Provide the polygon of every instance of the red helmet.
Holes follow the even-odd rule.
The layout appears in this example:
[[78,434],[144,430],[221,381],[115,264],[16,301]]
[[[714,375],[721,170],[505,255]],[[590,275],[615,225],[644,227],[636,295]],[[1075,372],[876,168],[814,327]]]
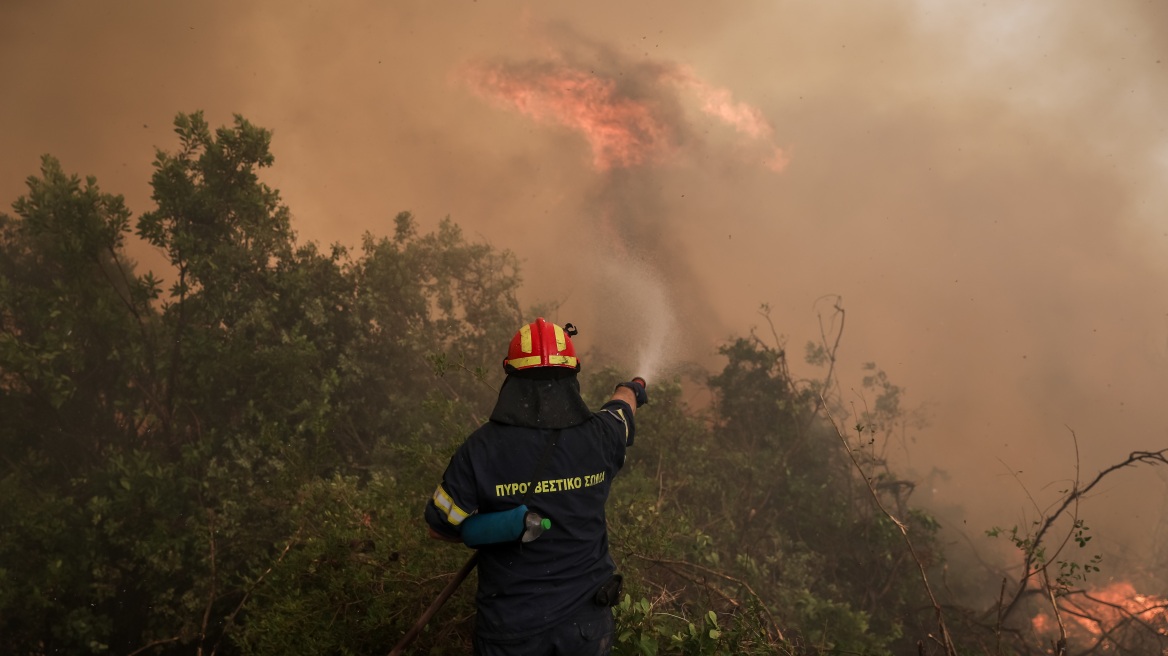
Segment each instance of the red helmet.
[[540,317],[531,323],[521,327],[511,341],[504,367],[507,372],[540,367],[560,367],[578,370],[579,364],[570,336],[576,333],[575,328],[570,324],[566,324],[567,330]]

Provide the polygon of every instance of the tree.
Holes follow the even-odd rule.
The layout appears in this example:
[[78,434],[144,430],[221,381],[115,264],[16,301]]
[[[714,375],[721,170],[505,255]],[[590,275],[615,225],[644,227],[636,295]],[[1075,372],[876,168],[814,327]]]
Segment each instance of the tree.
[[0,573],[4,624],[0,634],[0,650],[16,653],[34,649],[99,650],[123,627],[103,612],[117,583],[109,575],[110,555],[101,546],[94,520],[103,510],[89,505],[93,492],[88,475],[108,454],[140,447],[156,390],[152,374],[152,337],[156,328],[151,305],[158,288],[150,276],[137,277],[122,251],[130,214],[121,197],[102,193],[94,179],[66,175],[56,159],[44,157],[40,177],[29,177],[27,194],[13,203],[16,217],[0,216],[0,395],[0,412],[6,429],[0,433],[0,452],[4,453],[0,475],[0,523],[6,536],[0,545]]
[[136,277],[122,251],[130,215],[121,197],[103,193],[91,177],[83,185],[78,177],[66,175],[58,161],[48,156],[42,159],[41,177],[28,178],[28,193],[13,204],[18,218],[0,214],[0,409],[8,424],[0,439],[0,449],[11,459],[36,451],[49,460],[60,475],[66,476],[110,444],[124,446],[135,442],[152,393],[149,366],[149,342],[143,338],[153,329],[150,304],[158,292],[153,279]]

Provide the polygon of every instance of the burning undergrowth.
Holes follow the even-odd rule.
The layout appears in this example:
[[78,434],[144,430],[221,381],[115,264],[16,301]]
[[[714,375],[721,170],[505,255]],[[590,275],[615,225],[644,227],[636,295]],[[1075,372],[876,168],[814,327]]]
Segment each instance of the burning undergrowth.
[[1070,592],[1057,599],[1058,615],[1048,610],[1039,612],[1030,621],[1035,633],[1051,641],[1057,641],[1060,634],[1060,623],[1065,633],[1070,654],[1108,653],[1123,654],[1147,654],[1162,653],[1168,646],[1168,599],[1138,592],[1132,582],[1116,581],[1102,587]]

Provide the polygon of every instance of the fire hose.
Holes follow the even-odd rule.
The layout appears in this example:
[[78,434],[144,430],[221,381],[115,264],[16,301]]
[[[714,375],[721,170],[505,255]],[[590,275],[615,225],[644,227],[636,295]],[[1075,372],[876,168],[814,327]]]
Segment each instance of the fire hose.
[[437,611],[449,598],[477,564],[480,552],[476,551],[455,575],[453,579],[448,583],[410,629],[389,653],[389,656],[401,656],[406,648],[410,645]]
[[[552,526],[550,520],[529,509],[525,504],[507,511],[472,515],[463,522],[461,538],[466,546],[475,548],[491,544],[498,544],[517,541],[524,543],[534,540]],[[400,656],[424,628],[428,622],[476,566],[480,552],[476,550],[409,630],[390,652],[388,656]]]

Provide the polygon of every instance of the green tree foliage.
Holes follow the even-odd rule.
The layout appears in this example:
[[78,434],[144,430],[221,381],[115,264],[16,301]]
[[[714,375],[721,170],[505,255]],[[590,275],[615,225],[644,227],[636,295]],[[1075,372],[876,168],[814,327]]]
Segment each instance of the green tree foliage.
[[[6,427],[0,434],[4,459],[0,521],[6,539],[0,542],[0,574],[5,597],[0,649],[13,653],[62,647],[74,650],[101,650],[127,629],[123,620],[107,612],[112,604],[147,604],[133,585],[121,586],[122,573],[115,563],[123,557],[108,530],[137,521],[133,514],[119,516],[106,493],[111,479],[93,476],[108,463],[111,475],[143,445],[150,385],[148,365],[151,327],[147,316],[157,288],[151,277],[134,277],[121,251],[130,216],[120,197],[103,194],[91,177],[83,185],[77,177],[65,175],[56,159],[44,158],[40,177],[28,179],[29,193],[13,204],[18,218],[0,217],[0,410]],[[127,492],[134,481],[113,478],[115,488]]]
[[[352,496],[400,487],[376,484],[382,474],[401,481],[422,459],[410,449],[462,433],[489,393],[487,386],[455,376],[435,382],[432,361],[446,355],[468,369],[487,371],[487,342],[509,334],[520,321],[515,292],[519,282],[513,255],[467,241],[448,220],[435,233],[419,234],[409,214],[398,215],[393,239],[366,238],[358,259],[338,245],[323,253],[315,244],[298,245],[279,195],[260,181],[260,170],[272,164],[269,133],[237,116],[234,125],[213,130],[199,113],[177,117],[178,151],[157,153],[153,182],[155,209],[137,219],[137,235],[164,252],[171,266],[167,287],[151,273],[139,275],[123,253],[132,217],[121,198],[103,193],[92,178],[83,183],[48,156],[9,216],[0,217],[0,404],[3,414],[0,524],[6,537],[0,545],[0,650],[6,653],[203,652],[242,650],[258,630],[266,583],[280,580],[275,563],[297,563],[339,525],[312,521],[323,497],[332,507]],[[415,519],[428,492],[409,485],[410,496],[392,499],[392,505],[411,508],[381,526],[398,536]],[[434,481],[442,464],[430,457],[425,474],[410,479]]]
[[[102,193],[92,177],[82,182],[65,174],[56,159],[44,157],[40,177],[28,178],[29,192],[13,205],[18,218],[0,215],[0,379],[0,411],[6,419],[0,450],[8,454],[43,450],[51,453],[51,463],[65,475],[101,451],[108,441],[124,447],[135,441],[141,407],[141,372],[135,366],[142,358],[143,336],[134,317],[146,311],[156,292],[152,279],[132,277],[122,251],[130,214],[121,197]],[[110,394],[118,388],[135,390],[129,395]]]

